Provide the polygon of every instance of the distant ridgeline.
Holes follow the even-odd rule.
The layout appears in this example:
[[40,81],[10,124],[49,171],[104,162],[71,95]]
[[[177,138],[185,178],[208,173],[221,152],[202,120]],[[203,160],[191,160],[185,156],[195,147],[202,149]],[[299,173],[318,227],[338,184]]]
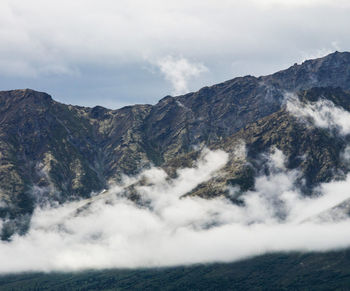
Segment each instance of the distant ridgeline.
[[[113,110],[98,106],[91,108],[61,104],[55,101],[47,94],[27,89],[0,92],[0,216],[3,220],[2,239],[9,239],[14,232],[25,233],[35,206],[56,201],[60,203],[80,198],[89,198],[92,193],[96,193],[121,180],[124,174],[131,176],[152,165],[160,166],[172,177],[176,176],[176,168],[190,167],[202,148],[222,149],[230,154],[230,158],[220,175],[202,184],[186,194],[209,198],[228,194],[227,186],[239,187],[241,195],[246,191],[254,188],[254,178],[264,166],[263,154],[273,148],[277,148],[286,156],[286,169],[299,169],[303,175],[300,179],[305,195],[310,195],[312,188],[319,183],[342,178],[349,170],[349,165],[340,155],[346,150],[347,134],[336,128],[328,130],[321,126],[311,126],[307,121],[301,122],[288,108],[286,97],[296,94],[294,101],[303,104],[320,100],[327,100],[336,107],[350,112],[350,52],[336,52],[325,57],[307,61],[271,75],[259,77],[247,76],[237,78],[181,96],[163,98],[155,105],[135,105]],[[241,156],[234,153],[241,144],[245,144],[246,154]],[[239,204],[239,197],[235,197],[231,202]],[[130,199],[138,199],[129,190]]]

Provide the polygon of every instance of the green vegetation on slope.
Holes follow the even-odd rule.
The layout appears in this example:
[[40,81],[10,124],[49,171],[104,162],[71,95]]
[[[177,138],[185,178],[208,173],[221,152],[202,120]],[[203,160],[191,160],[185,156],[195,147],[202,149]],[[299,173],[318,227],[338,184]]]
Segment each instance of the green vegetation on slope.
[[75,273],[32,273],[0,276],[0,290],[7,290],[350,290],[350,251],[336,251],[338,252],[304,254],[300,253],[284,254],[270,254],[239,262],[176,267],[172,268],[125,270],[112,270],[90,271]]

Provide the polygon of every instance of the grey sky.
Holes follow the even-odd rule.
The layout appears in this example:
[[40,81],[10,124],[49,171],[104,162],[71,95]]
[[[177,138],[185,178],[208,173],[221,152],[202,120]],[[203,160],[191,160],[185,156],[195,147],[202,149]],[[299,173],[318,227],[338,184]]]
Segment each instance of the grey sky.
[[154,103],[167,94],[179,94],[245,74],[259,75],[271,73],[308,58],[319,57],[335,50],[343,51],[350,50],[350,36],[348,32],[350,25],[350,1],[332,0],[247,0],[243,1],[225,0],[195,0],[189,1],[143,0],[59,0],[33,0],[29,1],[1,0],[0,5],[0,89],[31,88],[49,93],[57,100],[67,103],[90,106],[101,105],[112,108],[135,103]]

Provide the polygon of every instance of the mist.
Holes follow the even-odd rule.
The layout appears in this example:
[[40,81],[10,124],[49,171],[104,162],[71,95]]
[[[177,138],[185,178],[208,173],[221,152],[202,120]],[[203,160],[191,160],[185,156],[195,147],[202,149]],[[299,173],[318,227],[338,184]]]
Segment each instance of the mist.
[[[89,269],[155,267],[183,265],[214,262],[230,262],[269,252],[294,251],[324,251],[350,247],[350,220],[342,207],[335,211],[335,207],[350,198],[350,176],[343,181],[331,182],[318,186],[313,197],[304,197],[296,185],[296,180],[300,174],[297,170],[290,171],[285,168],[285,158],[282,152],[277,149],[272,149],[269,158],[270,175],[257,176],[255,190],[244,193],[242,205],[233,204],[225,196],[208,200],[184,195],[201,183],[220,174],[230,155],[221,150],[215,151],[204,150],[193,168],[186,168],[178,170],[176,178],[172,179],[161,169],[155,167],[145,170],[136,177],[125,177],[124,182],[109,189],[87,200],[73,202],[58,206],[39,207],[35,210],[28,233],[23,236],[15,235],[10,242],[0,242],[0,273],[8,273],[28,271],[73,271]],[[126,197],[124,190],[133,184],[140,197],[140,201],[134,202]],[[230,194],[238,190],[234,187],[227,190]]]
[[324,128],[331,130],[336,130],[342,135],[346,135],[350,133],[350,113],[344,109],[340,107],[335,105],[331,100],[321,99],[315,102],[302,103],[295,94],[290,93],[286,93],[285,97],[287,109],[290,113],[297,117],[302,121],[309,124],[317,127]]

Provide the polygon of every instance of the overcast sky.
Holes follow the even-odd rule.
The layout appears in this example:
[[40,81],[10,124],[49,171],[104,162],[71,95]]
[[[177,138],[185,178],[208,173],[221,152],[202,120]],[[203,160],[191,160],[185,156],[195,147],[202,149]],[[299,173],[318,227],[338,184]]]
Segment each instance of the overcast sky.
[[336,50],[343,51],[350,50],[350,1],[324,0],[180,0],[173,1],[167,0],[74,0],[33,0],[29,1],[11,0],[0,0],[0,90],[20,88],[30,88],[47,92],[57,100],[66,103],[88,106],[101,105],[112,108],[138,103],[155,103],[164,96],[181,94],[243,75],[259,75],[268,74],[309,58],[319,57]]

